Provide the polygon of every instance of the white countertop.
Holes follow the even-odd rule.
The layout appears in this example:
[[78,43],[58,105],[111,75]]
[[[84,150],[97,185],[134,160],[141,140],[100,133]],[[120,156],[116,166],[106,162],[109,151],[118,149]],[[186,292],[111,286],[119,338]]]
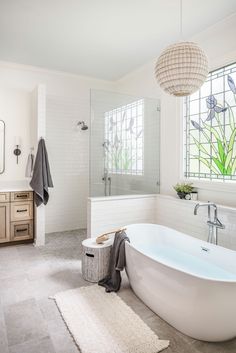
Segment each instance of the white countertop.
[[0,181],[0,192],[11,192],[28,191],[32,191],[32,189],[29,184],[29,181],[25,180],[21,180],[17,181]]
[[18,187],[20,188],[14,187],[16,188],[11,187],[13,188],[0,188],[0,192],[14,192],[29,191],[33,191],[30,187],[26,188],[24,188],[26,187],[22,188]]

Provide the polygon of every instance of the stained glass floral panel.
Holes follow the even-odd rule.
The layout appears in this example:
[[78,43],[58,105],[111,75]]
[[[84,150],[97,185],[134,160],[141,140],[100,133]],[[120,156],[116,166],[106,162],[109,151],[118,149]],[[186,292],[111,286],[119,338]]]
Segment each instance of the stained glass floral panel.
[[236,180],[236,64],[232,64],[211,72],[206,81],[199,91],[190,96],[185,99],[184,113],[185,119],[184,139],[185,143],[185,177],[192,178],[212,180],[217,179],[225,181],[232,180]]
[[104,144],[105,156],[105,167],[109,173],[125,175],[143,175],[143,151],[144,133],[143,129],[144,111],[144,100],[140,99],[107,112],[105,112],[105,140]]

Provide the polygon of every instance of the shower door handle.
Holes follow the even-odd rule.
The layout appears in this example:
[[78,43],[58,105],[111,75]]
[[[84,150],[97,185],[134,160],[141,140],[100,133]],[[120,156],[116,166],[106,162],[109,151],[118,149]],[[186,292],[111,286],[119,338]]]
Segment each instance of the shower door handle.
[[104,195],[107,196],[107,176],[105,176],[101,179],[104,181]]
[[[111,177],[105,176],[101,179],[104,181],[104,192],[105,196],[111,196]],[[109,187],[108,192],[107,191],[107,187]]]
[[107,179],[109,183],[109,196],[111,196],[111,177],[108,177]]

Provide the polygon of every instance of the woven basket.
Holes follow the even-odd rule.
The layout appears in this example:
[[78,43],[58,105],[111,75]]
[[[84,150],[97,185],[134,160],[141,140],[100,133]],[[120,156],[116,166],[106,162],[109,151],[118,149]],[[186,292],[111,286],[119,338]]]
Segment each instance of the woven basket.
[[177,96],[186,96],[191,94],[198,90],[205,81],[208,74],[208,60],[203,50],[194,42],[180,42],[169,46],[162,52],[156,64],[155,73],[157,80],[163,90],[172,95]]
[[105,277],[108,273],[109,264],[112,245],[111,243],[101,245],[91,246],[92,242],[96,244],[94,238],[89,238],[82,242],[83,253],[82,254],[82,275],[85,280],[92,282],[97,282]]

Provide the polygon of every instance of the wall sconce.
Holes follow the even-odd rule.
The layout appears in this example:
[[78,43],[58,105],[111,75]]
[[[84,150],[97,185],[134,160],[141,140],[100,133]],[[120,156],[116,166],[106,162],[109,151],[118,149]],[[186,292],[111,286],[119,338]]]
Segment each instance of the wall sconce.
[[78,130],[80,126],[81,131],[82,129],[83,131],[88,129],[88,127],[85,123],[84,121],[79,121],[77,124],[77,128]]
[[17,165],[18,163],[18,158],[21,153],[21,151],[19,147],[20,147],[20,137],[16,136],[18,137],[15,137],[14,142],[15,147],[16,147],[13,152],[14,154],[15,156],[16,154],[17,160]]

